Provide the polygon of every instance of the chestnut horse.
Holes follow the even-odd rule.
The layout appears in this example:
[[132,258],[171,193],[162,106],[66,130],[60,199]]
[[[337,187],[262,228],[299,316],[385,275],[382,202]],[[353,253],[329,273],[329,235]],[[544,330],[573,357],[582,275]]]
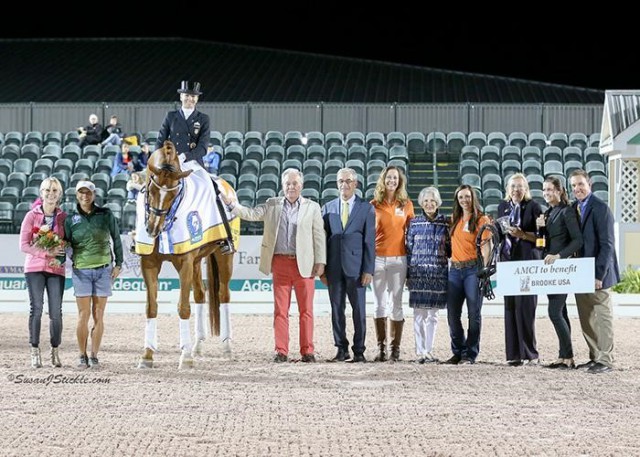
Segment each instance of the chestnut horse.
[[[225,225],[221,223],[214,227],[196,227],[198,236],[194,247],[186,242],[187,248],[166,251],[159,248],[162,232],[172,232],[173,226],[191,224],[189,230],[201,223],[197,210],[188,214],[184,219],[196,214],[194,222],[178,220],[179,209],[182,205],[199,206],[201,210],[210,210],[201,206],[210,205],[219,214],[215,200],[191,202],[184,200],[186,181],[195,179],[189,176],[193,170],[182,171],[175,146],[169,141],[165,141],[163,147],[153,152],[147,166],[147,181],[143,192],[144,206],[141,198],[138,202],[138,210],[144,209],[144,227],[147,244],[136,241],[136,252],[140,254],[142,275],[147,289],[145,347],[138,368],[153,368],[153,356],[157,348],[156,328],[158,279],[163,261],[171,262],[179,274],[180,294],[178,309],[180,320],[180,369],[193,367],[195,356],[201,354],[201,344],[205,336],[204,304],[207,294],[209,305],[209,323],[214,335],[222,335],[225,355],[230,356],[230,323],[228,305],[230,298],[229,284],[233,269],[233,256],[222,252],[222,242],[227,239]],[[191,314],[190,293],[192,287],[196,304],[195,322],[196,332],[195,345],[191,344],[189,319]],[[223,192],[235,194],[231,186],[222,179],[218,179],[217,184]],[[202,282],[201,259],[206,259],[208,288]],[[238,235],[239,220],[231,220],[234,234]],[[209,176],[204,180],[210,187]],[[137,226],[137,231],[143,228]]]

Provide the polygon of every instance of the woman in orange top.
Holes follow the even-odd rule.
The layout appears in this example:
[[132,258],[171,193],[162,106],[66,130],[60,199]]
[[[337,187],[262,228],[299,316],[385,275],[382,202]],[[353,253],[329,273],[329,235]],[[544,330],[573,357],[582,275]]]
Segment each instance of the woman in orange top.
[[390,332],[391,344],[391,361],[399,360],[399,351],[404,321],[402,303],[402,297],[407,271],[405,240],[406,229],[414,215],[414,207],[406,192],[406,178],[400,169],[394,166],[388,166],[381,174],[377,182],[372,203],[375,209],[376,219],[376,253],[373,286],[375,308],[375,325],[378,347],[378,354],[374,361],[387,361],[386,347],[387,319],[389,312],[388,302],[392,303]]
[[[451,228],[452,253],[448,279],[447,302],[447,315],[450,333],[453,356],[444,363],[451,364],[473,364],[479,352],[479,348],[481,325],[481,309],[483,301],[483,296],[479,287],[477,273],[477,263],[476,240],[480,227],[491,222],[481,211],[474,188],[467,185],[460,185],[455,192]],[[466,298],[468,313],[468,334],[465,336],[461,320],[462,307]],[[490,243],[485,243],[485,249],[490,249]],[[484,253],[482,257],[489,258]]]

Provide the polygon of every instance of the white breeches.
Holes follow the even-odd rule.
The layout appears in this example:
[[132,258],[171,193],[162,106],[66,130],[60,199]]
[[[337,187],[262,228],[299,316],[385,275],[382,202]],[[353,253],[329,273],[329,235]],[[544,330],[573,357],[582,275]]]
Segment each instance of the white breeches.
[[386,257],[376,256],[375,261],[375,267],[372,286],[374,294],[375,314],[375,318],[383,318],[389,316],[389,306],[391,303],[391,320],[396,321],[404,320],[402,304],[402,298],[407,270],[406,256],[392,256]]

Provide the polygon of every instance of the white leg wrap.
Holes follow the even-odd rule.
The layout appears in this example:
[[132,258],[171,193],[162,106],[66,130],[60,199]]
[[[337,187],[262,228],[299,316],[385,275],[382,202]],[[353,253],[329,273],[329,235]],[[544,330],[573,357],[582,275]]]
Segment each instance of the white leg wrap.
[[232,331],[229,304],[225,303],[220,305],[220,340],[223,342],[232,339]]
[[190,331],[190,319],[179,319],[180,341],[180,350],[186,351],[190,353],[192,349],[192,345]]
[[195,330],[195,336],[196,340],[205,340],[207,336],[205,312],[205,308],[203,303],[195,303],[195,314],[194,318]]
[[145,328],[145,338],[144,349],[150,349],[155,352],[158,346],[157,337],[157,318],[147,318]]
[[426,319],[426,335],[425,340],[426,352],[432,352],[434,344],[437,326],[438,324],[438,309],[428,309],[428,316]]

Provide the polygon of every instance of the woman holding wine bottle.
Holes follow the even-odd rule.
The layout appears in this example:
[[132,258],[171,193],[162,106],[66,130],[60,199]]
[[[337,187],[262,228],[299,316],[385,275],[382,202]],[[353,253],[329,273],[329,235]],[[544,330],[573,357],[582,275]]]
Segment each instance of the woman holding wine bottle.
[[[569,203],[567,192],[558,178],[553,176],[548,176],[543,183],[543,197],[550,208],[536,220],[536,225],[540,233],[545,238],[544,264],[552,264],[558,259],[571,257],[574,253],[580,249],[583,243],[577,212]],[[556,369],[567,369],[575,367],[572,348],[570,322],[568,316],[566,304],[567,294],[552,294],[548,296],[548,314],[559,340],[559,355],[557,360],[544,367]]]
[[[503,247],[501,253],[501,261],[516,261],[540,259],[542,254],[535,248],[536,234],[536,220],[542,213],[542,209],[536,201],[532,200],[528,183],[525,176],[519,172],[509,177],[505,188],[506,192],[506,199],[499,204],[498,215],[508,217],[509,223],[503,242]],[[524,364],[536,364],[539,358],[535,334],[535,321],[537,302],[537,295],[525,295],[521,296],[504,296],[505,311],[504,315],[505,325],[505,338],[506,358],[509,366],[520,366]]]

